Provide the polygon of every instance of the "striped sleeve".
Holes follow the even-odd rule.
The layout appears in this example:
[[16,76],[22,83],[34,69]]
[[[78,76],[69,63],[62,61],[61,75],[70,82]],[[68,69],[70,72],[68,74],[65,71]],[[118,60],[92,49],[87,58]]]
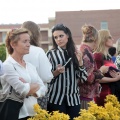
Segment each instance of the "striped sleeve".
[[85,83],[83,82],[87,81],[88,74],[85,68],[86,67],[81,67],[83,68],[79,67],[79,71],[78,71],[77,75],[81,82],[81,83]]

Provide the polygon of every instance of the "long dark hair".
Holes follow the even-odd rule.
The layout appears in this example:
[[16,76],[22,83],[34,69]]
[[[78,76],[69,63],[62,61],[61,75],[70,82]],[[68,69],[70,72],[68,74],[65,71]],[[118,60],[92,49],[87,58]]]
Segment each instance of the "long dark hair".
[[52,34],[53,48],[56,49],[57,49],[58,45],[56,43],[54,39],[53,33],[55,32],[53,31],[61,30],[66,34],[69,36],[68,39],[68,41],[66,46],[66,50],[67,50],[70,57],[71,57],[75,68],[78,69],[79,65],[78,59],[77,58],[75,54],[76,50],[74,41],[73,40],[72,35],[70,29],[62,24],[59,24],[55,25],[52,29]]

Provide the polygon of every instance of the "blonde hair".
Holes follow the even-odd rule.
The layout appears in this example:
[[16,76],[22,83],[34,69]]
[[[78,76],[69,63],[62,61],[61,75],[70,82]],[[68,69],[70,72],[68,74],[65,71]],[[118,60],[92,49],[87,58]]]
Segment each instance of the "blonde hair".
[[116,43],[116,50],[118,56],[120,53],[120,38],[119,38]]
[[81,29],[83,34],[83,36],[82,41],[85,42],[94,42],[98,41],[98,32],[96,28],[90,25],[84,24],[86,25],[83,25]]
[[11,45],[11,42],[16,43],[17,43],[20,38],[19,35],[20,35],[24,33],[28,33],[29,34],[28,30],[24,28],[20,28],[18,29],[13,29],[7,33],[7,35],[5,41],[8,53],[11,54],[13,53],[13,49]]
[[105,44],[108,39],[109,36],[111,36],[110,31],[105,29],[100,30],[98,31],[99,35],[99,39],[98,46],[95,52],[103,53],[106,57],[105,48]]

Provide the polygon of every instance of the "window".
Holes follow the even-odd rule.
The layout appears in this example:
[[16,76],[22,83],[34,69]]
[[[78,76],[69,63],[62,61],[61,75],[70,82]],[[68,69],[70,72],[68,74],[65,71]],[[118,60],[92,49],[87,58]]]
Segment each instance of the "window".
[[7,32],[3,32],[2,35],[2,42],[5,42],[5,37],[6,39]]
[[106,22],[101,22],[101,29],[108,29],[108,23]]

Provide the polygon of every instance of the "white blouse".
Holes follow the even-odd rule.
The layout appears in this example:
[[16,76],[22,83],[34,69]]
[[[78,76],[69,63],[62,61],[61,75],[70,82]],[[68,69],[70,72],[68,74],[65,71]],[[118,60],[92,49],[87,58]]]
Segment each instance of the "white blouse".
[[30,63],[35,66],[39,75],[42,79],[44,83],[45,84],[49,83],[53,77],[53,75],[51,71],[52,67],[51,62],[50,64],[49,60],[46,55],[43,49],[42,48],[31,45],[30,47],[30,51],[29,54],[24,55],[24,60]]
[[[40,84],[40,88],[36,93],[38,97],[40,97],[44,96],[46,92],[46,88],[38,74],[35,67],[31,64],[27,62],[26,63],[26,68],[25,68],[22,66],[17,62],[16,62],[10,55],[4,63],[3,62],[4,72],[5,72],[3,76],[2,77],[1,81],[3,89],[2,88],[3,94],[7,92],[8,91],[9,91],[11,85],[18,93],[22,94],[20,95],[25,95],[25,96],[29,93],[30,89],[30,83],[36,83]],[[37,98],[36,98],[33,96],[29,96],[29,97],[24,99],[24,103],[20,111],[19,118],[23,118],[29,116],[33,116],[35,113],[33,109],[33,105],[37,103]],[[19,79],[19,78],[23,78],[26,82],[26,83],[21,82]]]

